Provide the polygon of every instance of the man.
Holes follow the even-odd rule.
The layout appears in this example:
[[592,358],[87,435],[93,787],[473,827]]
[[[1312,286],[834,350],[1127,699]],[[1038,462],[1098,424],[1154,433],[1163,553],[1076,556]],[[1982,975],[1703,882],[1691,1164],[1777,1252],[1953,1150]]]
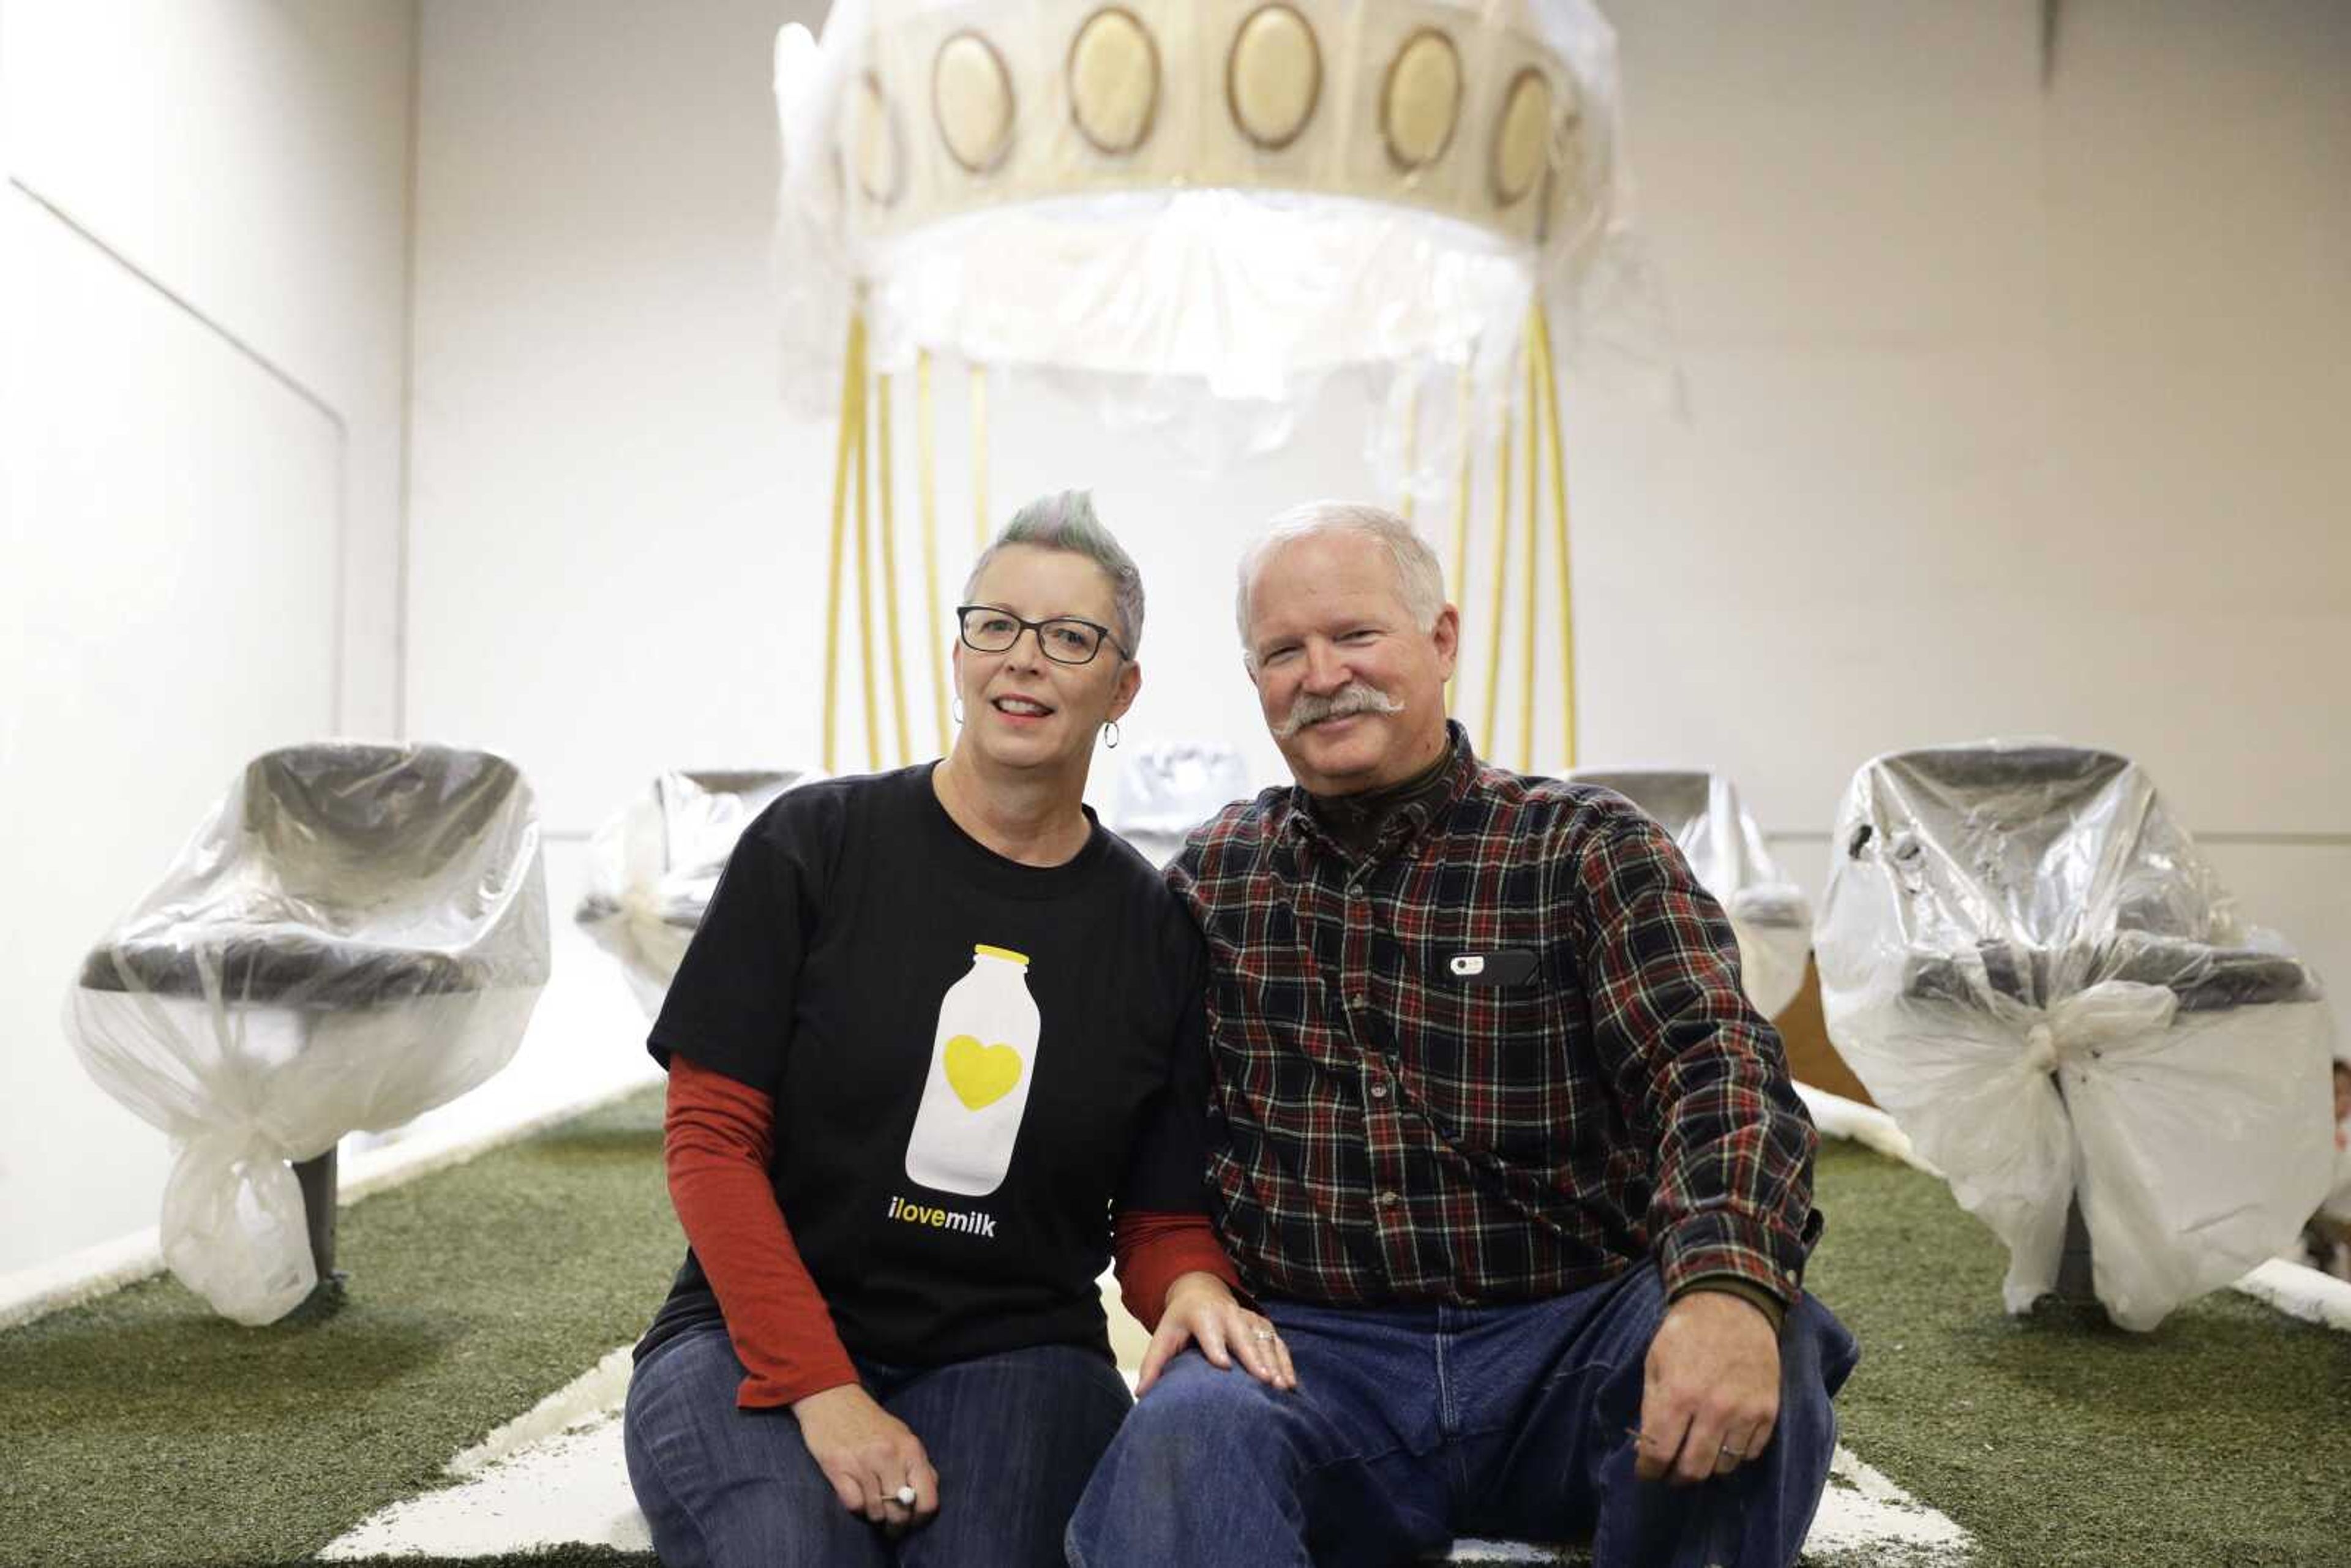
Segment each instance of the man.
[[1297,1388],[1279,1391],[1194,1357],[1146,1361],[1144,1397],[1093,1478],[1069,1534],[1080,1567],[1407,1563],[1464,1533],[1558,1539],[1589,1534],[1600,1566],[1792,1563],[1824,1486],[1834,1435],[1830,1399],[1856,1359],[1851,1336],[1800,1285],[1821,1222],[1810,1205],[1814,1133],[1789,1082],[1778,1038],[1743,999],[1731,931],[1664,831],[1615,794],[1484,768],[1442,707],[1460,632],[1433,554],[1403,520],[1375,508],[1320,502],[1282,516],[1241,563],[1238,611],[1247,669],[1297,785],[1233,805],[1194,834],[1167,875],[1205,931],[1213,957],[1210,1174],[1221,1234],[1295,1367]]

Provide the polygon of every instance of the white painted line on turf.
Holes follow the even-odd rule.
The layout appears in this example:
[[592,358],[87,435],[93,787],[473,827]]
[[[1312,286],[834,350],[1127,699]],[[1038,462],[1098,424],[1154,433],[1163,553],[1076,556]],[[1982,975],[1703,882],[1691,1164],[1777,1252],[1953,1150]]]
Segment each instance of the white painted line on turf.
[[1890,1479],[1839,1444],[1833,1459],[1830,1482],[1807,1536],[1804,1549],[1809,1552],[1853,1552],[1873,1553],[1900,1550],[1895,1560],[1918,1566],[1965,1562],[1974,1546],[1969,1534],[1948,1516],[1911,1497]]
[[640,1552],[651,1550],[650,1536],[627,1481],[620,1414],[609,1410],[511,1455],[459,1485],[426,1493],[383,1510],[323,1549],[321,1560],[334,1561],[417,1553],[455,1558],[490,1556],[560,1543],[584,1543]]
[[[447,1472],[460,1483],[386,1508],[327,1546],[320,1558],[336,1561],[417,1553],[453,1558],[488,1556],[572,1543],[648,1551],[651,1540],[628,1484],[620,1416],[627,1387],[629,1350],[622,1346],[583,1375],[451,1460]],[[1970,1536],[1948,1517],[1908,1496],[1896,1484],[1840,1445],[1806,1549],[1890,1555],[1915,1568],[1958,1567],[1972,1550]],[[1558,1549],[1522,1542],[1464,1540],[1453,1551],[1452,1561],[1549,1563],[1561,1561]]]
[[1887,1112],[1799,1082],[1793,1085],[1822,1134],[1860,1144],[1875,1151],[1942,1180],[1942,1173],[1917,1152],[1911,1141]]
[[446,1467],[451,1476],[471,1477],[553,1436],[616,1413],[624,1404],[632,1364],[632,1345],[622,1345],[607,1354],[590,1372],[541,1400],[532,1409],[493,1430],[482,1442],[457,1454]]
[[2294,1317],[2339,1331],[2351,1331],[2351,1281],[2340,1280],[2302,1264],[2275,1259],[2262,1265],[2234,1285],[2235,1289]]
[[[2286,1315],[2339,1331],[2351,1332],[2351,1284],[2294,1261],[2280,1259],[2265,1262],[2232,1285],[2235,1291],[2261,1301]],[[1890,1115],[1879,1109],[1800,1082],[1794,1085],[1822,1134],[1855,1142],[1940,1179],[1941,1173],[1917,1153]]]

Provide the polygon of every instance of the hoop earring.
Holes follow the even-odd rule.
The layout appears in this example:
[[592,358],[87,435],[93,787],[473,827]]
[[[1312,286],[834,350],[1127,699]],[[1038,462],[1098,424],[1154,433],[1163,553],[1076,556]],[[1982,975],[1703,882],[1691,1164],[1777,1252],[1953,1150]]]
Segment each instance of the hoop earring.
[[964,708],[959,695],[951,698],[950,706],[954,723],[959,727],[963,725],[965,716]]
[[1106,747],[1115,749],[1121,742],[1121,732],[1117,721],[1113,720],[1105,724],[1103,727],[1103,741]]

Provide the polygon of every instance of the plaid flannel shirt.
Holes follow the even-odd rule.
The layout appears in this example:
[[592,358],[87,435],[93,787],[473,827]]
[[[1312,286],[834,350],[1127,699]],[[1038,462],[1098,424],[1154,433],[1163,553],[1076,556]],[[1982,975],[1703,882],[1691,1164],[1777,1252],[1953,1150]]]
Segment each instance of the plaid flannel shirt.
[[1229,807],[1194,833],[1166,875],[1204,929],[1214,960],[1209,1012],[1216,1064],[1208,1160],[1220,1230],[1250,1287],[1263,1292],[1328,1302],[1437,1301],[1464,1304],[1539,1299],[1600,1282],[1654,1253],[1669,1293],[1722,1275],[1792,1306],[1820,1220],[1810,1201],[1816,1134],[1790,1082],[1777,1034],[1745,1001],[1729,924],[1664,831],[1612,791],[1507,773],[1479,763],[1457,724],[1447,789],[1404,808],[1366,853],[1352,857],[1317,824],[1303,791],[1280,788]]

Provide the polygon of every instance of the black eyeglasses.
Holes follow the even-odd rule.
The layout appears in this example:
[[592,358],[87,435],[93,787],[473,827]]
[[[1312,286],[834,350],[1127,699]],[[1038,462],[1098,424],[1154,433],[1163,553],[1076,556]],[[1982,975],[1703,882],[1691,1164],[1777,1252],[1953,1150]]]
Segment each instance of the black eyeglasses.
[[1081,665],[1092,662],[1106,640],[1125,658],[1134,655],[1102,625],[1077,617],[1057,617],[1040,621],[1028,621],[1004,609],[985,605],[957,606],[960,639],[966,646],[981,653],[1002,653],[1013,648],[1024,630],[1035,632],[1039,647],[1047,658],[1068,665]]

